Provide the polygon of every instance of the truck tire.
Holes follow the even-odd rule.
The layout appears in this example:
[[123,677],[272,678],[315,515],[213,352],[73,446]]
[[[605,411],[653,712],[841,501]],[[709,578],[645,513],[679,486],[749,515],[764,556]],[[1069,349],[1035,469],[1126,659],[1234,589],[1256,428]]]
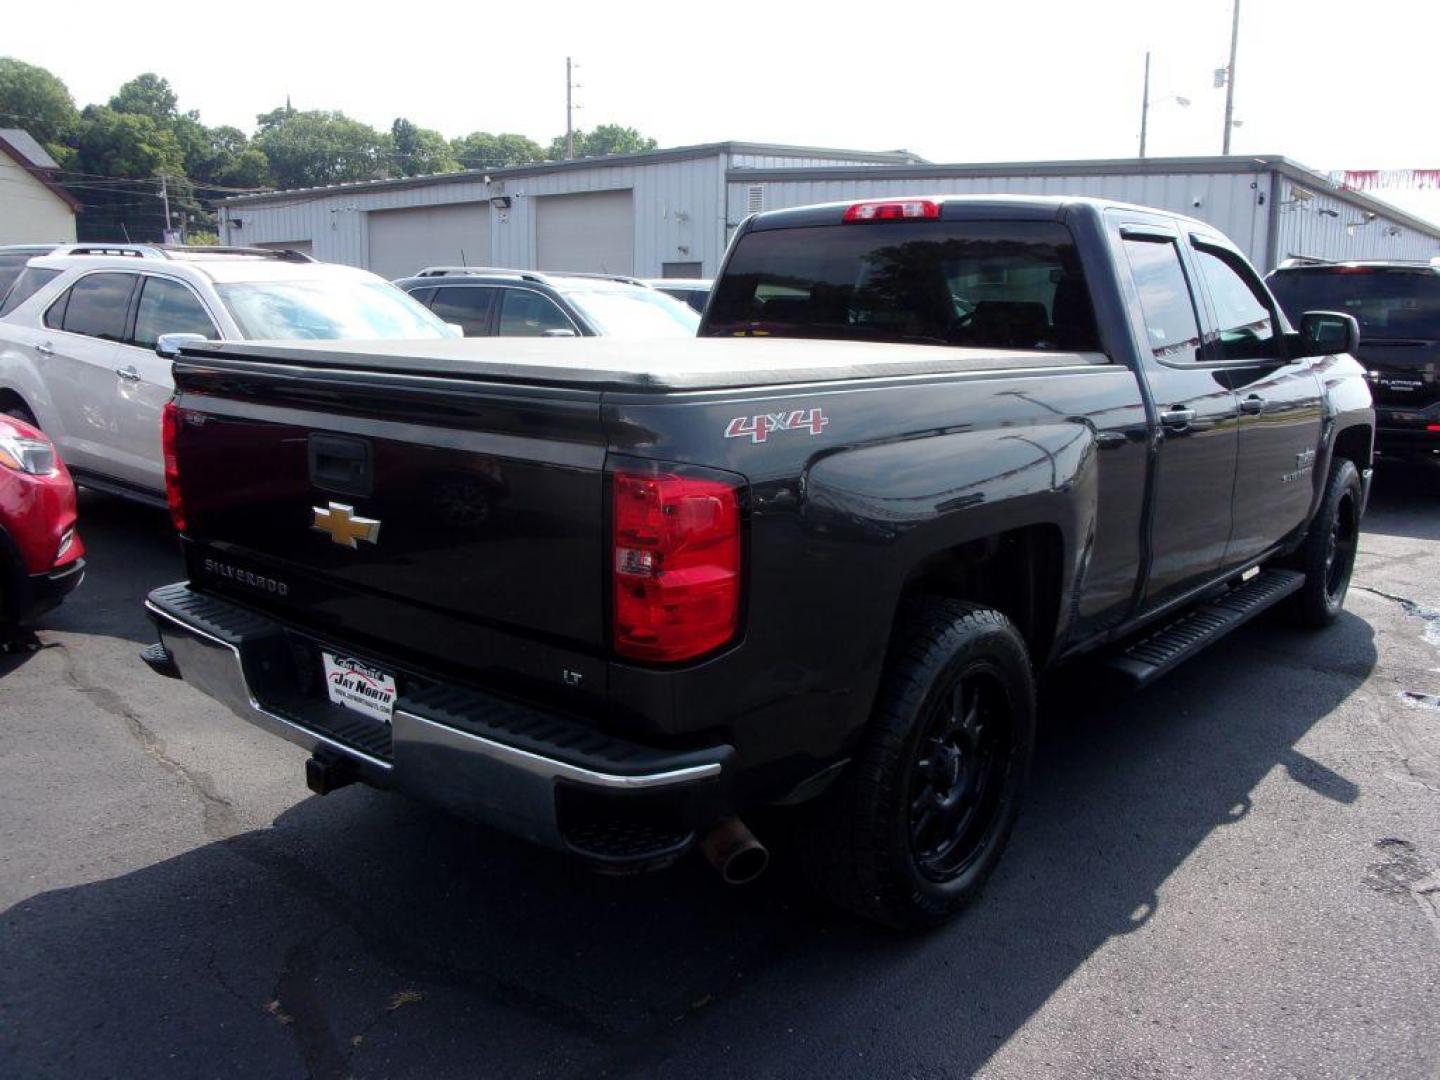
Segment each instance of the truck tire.
[[866,735],[840,780],[814,804],[801,848],[811,879],[829,899],[859,915],[900,929],[921,929],[942,923],[975,897],[998,862],[1016,818],[1033,752],[1035,727],[1034,680],[1025,643],[1011,622],[998,611],[969,603],[935,600],[915,604],[900,627]]
[[1291,597],[1290,610],[1293,620],[1305,627],[1322,628],[1332,624],[1340,615],[1350,580],[1358,546],[1361,499],[1361,481],[1355,465],[1348,459],[1336,458],[1332,463],[1321,505],[1300,548],[1291,559],[1291,565],[1305,574],[1304,585]]

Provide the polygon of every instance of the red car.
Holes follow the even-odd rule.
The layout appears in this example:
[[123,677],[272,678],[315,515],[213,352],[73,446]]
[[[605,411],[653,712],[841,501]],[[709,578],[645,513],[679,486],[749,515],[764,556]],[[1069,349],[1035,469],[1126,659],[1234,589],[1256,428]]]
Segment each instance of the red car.
[[0,414],[0,632],[27,623],[60,603],[83,578],[84,547],[77,531],[76,493],[72,479],[46,436],[39,430],[11,416]]

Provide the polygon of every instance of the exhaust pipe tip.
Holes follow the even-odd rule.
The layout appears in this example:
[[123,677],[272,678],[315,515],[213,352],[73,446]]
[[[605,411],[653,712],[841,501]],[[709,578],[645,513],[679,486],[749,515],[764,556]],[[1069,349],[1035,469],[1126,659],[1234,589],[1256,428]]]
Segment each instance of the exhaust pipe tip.
[[727,818],[715,825],[701,840],[699,849],[728,885],[742,885],[753,881],[761,875],[768,866],[769,858],[768,850],[738,818]]

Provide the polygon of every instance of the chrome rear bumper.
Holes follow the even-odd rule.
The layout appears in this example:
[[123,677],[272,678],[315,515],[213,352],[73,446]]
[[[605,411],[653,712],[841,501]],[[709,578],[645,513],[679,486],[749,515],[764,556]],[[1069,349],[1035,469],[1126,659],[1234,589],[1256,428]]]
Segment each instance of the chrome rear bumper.
[[327,701],[322,688],[307,688],[296,652],[317,647],[304,633],[217,597],[194,592],[182,583],[154,590],[146,604],[173,672],[250,723],[328,759],[343,760],[360,779],[376,787],[390,788],[549,847],[570,851],[608,865],[664,861],[690,845],[696,832],[724,813],[732,749],[728,745],[681,752],[663,751],[604,735],[576,719],[460,687],[413,677],[399,669],[400,691],[389,730]]

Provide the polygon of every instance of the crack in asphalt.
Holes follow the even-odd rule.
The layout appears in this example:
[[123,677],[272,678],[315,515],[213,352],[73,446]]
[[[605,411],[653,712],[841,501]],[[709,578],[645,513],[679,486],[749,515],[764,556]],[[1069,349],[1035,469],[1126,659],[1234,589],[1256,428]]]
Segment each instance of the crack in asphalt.
[[216,841],[229,839],[240,831],[233,803],[218,793],[211,778],[206,773],[191,769],[169,755],[164,740],[142,721],[139,714],[114,690],[96,684],[82,674],[72,651],[61,641],[55,644],[63,659],[63,674],[69,684],[103,711],[120,720],[126,732],[148,756],[183,784],[199,801],[202,812],[202,826],[207,836]]
[[289,1028],[310,1080],[344,1080],[350,1073],[347,1056],[340,1048],[326,1014],[324,1002],[316,984],[320,965],[318,955],[319,946],[333,933],[333,928],[314,939],[306,938],[293,944],[287,949],[273,993],[274,1014]]
[[1440,609],[1428,607],[1412,599],[1368,586],[1358,585],[1358,589],[1400,605],[1407,615],[1418,618],[1424,623],[1424,637],[1427,642],[1440,646]]

